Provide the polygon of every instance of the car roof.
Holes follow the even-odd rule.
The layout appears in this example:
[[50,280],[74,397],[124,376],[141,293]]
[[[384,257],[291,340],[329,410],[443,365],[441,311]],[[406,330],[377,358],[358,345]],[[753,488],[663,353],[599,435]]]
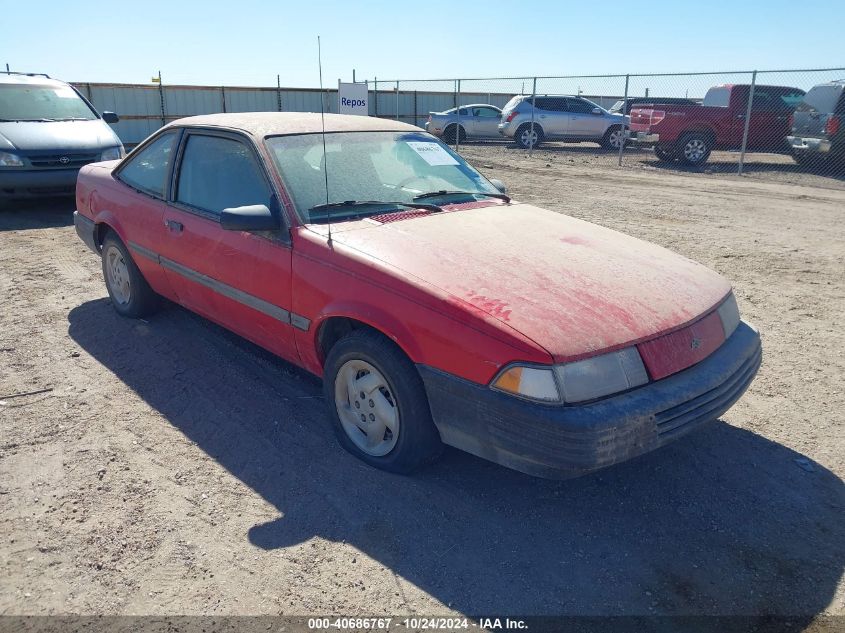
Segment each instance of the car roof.
[[66,82],[54,79],[42,74],[30,73],[18,73],[12,72],[10,73],[0,72],[0,84],[18,84],[35,85],[58,86],[67,86]]
[[[247,113],[224,113],[194,116],[176,120],[165,127],[215,127],[233,129],[243,131],[257,138],[276,135],[319,133],[323,130],[323,115],[318,112],[251,112]],[[421,128],[394,120],[366,116],[346,115],[325,113],[325,132],[396,131],[423,133]]]

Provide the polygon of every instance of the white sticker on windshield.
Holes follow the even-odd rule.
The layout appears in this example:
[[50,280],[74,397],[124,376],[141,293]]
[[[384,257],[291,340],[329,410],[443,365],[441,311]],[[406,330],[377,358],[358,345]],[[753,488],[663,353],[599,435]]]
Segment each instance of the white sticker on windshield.
[[457,165],[458,161],[446,151],[443,147],[436,143],[430,142],[410,141],[406,141],[407,145],[419,154],[428,164],[433,166],[442,165]]

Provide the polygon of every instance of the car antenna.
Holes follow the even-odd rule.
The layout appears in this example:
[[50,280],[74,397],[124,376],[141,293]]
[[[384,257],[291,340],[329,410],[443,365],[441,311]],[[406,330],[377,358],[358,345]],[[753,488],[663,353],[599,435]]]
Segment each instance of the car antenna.
[[327,211],[328,237],[328,246],[332,248],[331,219],[331,208],[329,205],[328,176],[328,166],[325,137],[324,98],[322,75],[321,54],[321,42],[319,34],[317,37],[318,45],[318,63],[319,73],[321,120],[322,131],[323,159],[325,183]]

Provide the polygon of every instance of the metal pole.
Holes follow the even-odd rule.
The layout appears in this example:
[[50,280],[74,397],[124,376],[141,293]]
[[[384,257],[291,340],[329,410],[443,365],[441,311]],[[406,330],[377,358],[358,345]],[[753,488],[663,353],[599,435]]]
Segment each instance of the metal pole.
[[374,77],[374,116],[378,117],[378,84],[377,77]]
[[625,142],[627,138],[627,126],[624,117],[628,114],[627,109],[627,100],[629,85],[629,75],[626,75],[625,80],[625,86],[622,111],[623,119],[622,129],[623,135],[619,150],[618,159],[618,166],[622,167],[623,155],[623,151],[625,146]]
[[221,85],[221,92],[222,108],[222,112],[225,113],[227,112],[226,100],[225,87]]
[[163,87],[160,69],[158,72],[158,79],[160,99],[160,105],[162,126],[166,125],[166,119],[165,100]]
[[414,125],[418,125],[418,92],[415,88],[413,95],[414,93]]
[[280,76],[281,75],[277,74],[277,101],[278,111],[281,112],[282,110],[282,98],[281,93]]
[[458,78],[456,86],[456,107],[457,121],[455,133],[455,150],[458,151],[460,143],[461,115],[461,108],[460,104],[461,96],[461,80]]
[[529,157],[533,156],[532,155],[534,142],[533,143],[534,133],[535,135],[534,126],[535,110],[536,90],[537,78],[533,77],[532,98],[531,125],[531,138],[529,146]]
[[752,107],[756,82],[757,71],[755,70],[752,74],[752,78],[745,117],[742,144],[738,167],[738,175],[742,175],[743,171],[745,155],[747,147],[747,142],[749,130]]
[[353,67],[352,71],[353,83],[356,83],[356,71]]
[[399,120],[399,93],[400,85],[398,80],[397,79],[395,88],[396,90],[396,120]]

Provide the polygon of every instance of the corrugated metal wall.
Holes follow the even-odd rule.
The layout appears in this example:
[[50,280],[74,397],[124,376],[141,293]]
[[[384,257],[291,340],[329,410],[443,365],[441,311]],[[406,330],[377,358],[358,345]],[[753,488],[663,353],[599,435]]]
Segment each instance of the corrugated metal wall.
[[[89,99],[100,113],[105,110],[116,112],[121,118],[113,127],[125,145],[133,147],[166,123],[186,116],[223,112],[271,111],[319,112],[321,93],[318,89],[228,87],[222,86],[172,86],[89,83],[75,83],[76,88]],[[422,127],[430,111],[442,111],[456,106],[457,95],[444,86],[442,90],[400,90],[397,101],[396,90],[378,90],[377,99],[371,89],[369,99],[371,116],[395,118],[398,112],[400,120]],[[491,93],[469,92],[460,94],[460,103],[488,103],[501,107],[513,96],[508,93]],[[327,112],[337,112],[337,90],[327,90],[322,94]],[[605,107],[609,107],[617,98],[594,99]]]

